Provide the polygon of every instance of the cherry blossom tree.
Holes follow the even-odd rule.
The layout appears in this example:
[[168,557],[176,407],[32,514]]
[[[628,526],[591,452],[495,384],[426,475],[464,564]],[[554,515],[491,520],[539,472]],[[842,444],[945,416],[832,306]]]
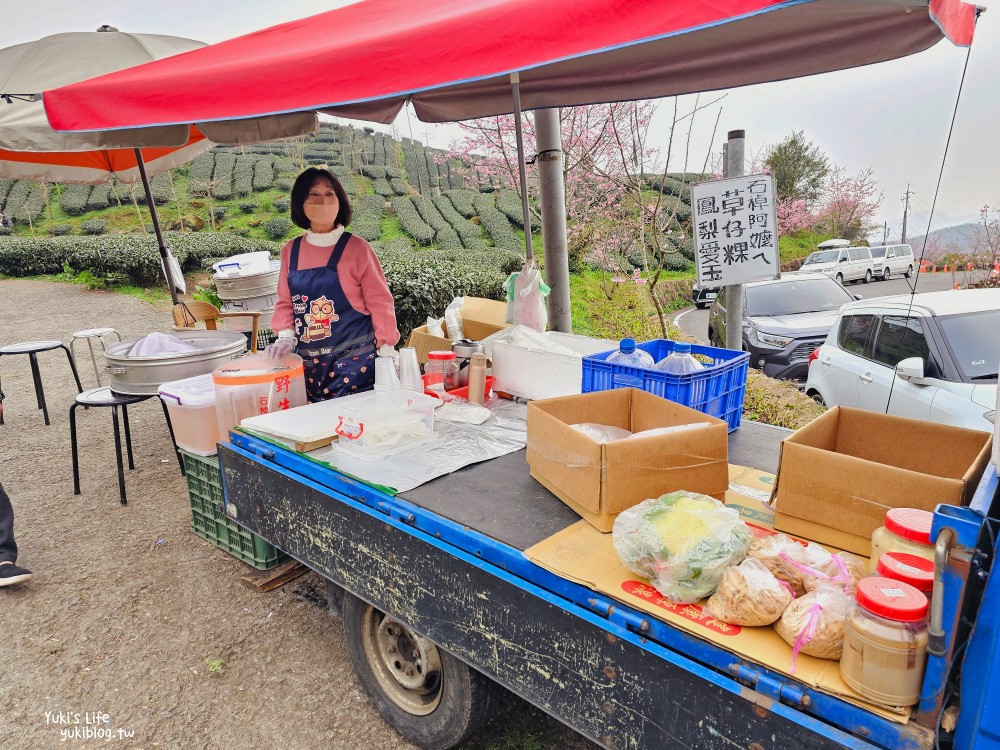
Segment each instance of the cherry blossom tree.
[[779,237],[794,234],[806,230],[812,229],[817,222],[817,216],[808,209],[805,200],[790,198],[779,198],[776,203],[776,217]]
[[883,195],[878,186],[878,181],[872,168],[864,169],[852,176],[844,167],[834,166],[829,173],[829,179],[818,210],[819,224],[822,229],[833,236],[853,240],[865,237],[871,233],[874,228],[874,219],[883,201]]

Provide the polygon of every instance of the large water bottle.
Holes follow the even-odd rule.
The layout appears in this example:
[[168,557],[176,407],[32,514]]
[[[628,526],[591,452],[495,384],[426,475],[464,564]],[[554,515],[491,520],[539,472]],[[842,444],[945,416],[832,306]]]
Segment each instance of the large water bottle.
[[686,374],[702,370],[703,366],[691,353],[691,344],[687,342],[675,342],[671,353],[666,357],[655,364],[655,369],[671,374]]
[[631,338],[626,338],[621,340],[619,350],[609,355],[606,360],[609,363],[623,365],[632,367],[649,368],[654,367],[654,361],[651,355],[644,351],[637,348],[635,340]]

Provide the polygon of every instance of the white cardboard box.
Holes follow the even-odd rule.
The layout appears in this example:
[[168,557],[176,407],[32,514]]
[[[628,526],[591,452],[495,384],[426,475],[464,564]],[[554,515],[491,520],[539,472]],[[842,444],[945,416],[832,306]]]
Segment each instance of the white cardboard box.
[[[527,400],[535,400],[580,394],[582,381],[582,357],[540,351],[498,342],[492,347],[492,373],[495,378],[493,389]],[[619,348],[620,342],[615,340],[597,339],[579,335],[548,331],[545,335],[554,342],[586,355],[609,351]]]

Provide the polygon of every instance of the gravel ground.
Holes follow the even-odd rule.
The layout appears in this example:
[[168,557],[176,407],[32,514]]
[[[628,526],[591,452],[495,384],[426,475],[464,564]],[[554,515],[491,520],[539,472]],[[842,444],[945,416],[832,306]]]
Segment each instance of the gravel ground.
[[[78,410],[82,495],[73,496],[68,414],[75,390],[66,360],[58,350],[38,355],[52,424],[46,427],[36,407],[27,356],[0,357],[5,424],[0,427],[0,477],[14,504],[20,563],[36,573],[32,583],[0,591],[0,659],[6,677],[0,684],[0,747],[10,750],[105,747],[222,750],[365,748],[411,748],[373,711],[350,666],[340,624],[326,612],[321,578],[311,573],[267,594],[250,589],[239,580],[250,568],[192,533],[186,482],[179,472],[159,404],[150,399],[129,409],[136,469],[125,474],[129,505],[119,506],[110,409]],[[169,305],[151,305],[136,298],[46,281],[0,280],[0,345],[37,339],[69,339],[74,330],[113,325],[126,339],[169,327]],[[469,750],[594,747],[547,716],[510,697],[499,714],[465,747]],[[80,374],[86,388],[96,385],[88,359],[81,353]],[[89,720],[99,739],[80,739],[73,734]]]

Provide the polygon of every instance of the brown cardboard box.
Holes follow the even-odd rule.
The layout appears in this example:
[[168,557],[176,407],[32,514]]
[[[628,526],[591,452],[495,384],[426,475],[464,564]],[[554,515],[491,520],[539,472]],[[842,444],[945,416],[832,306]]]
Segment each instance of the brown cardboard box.
[[[644,500],[677,490],[687,490],[723,499],[728,485],[728,428],[726,422],[637,389],[617,389],[530,402],[527,416],[527,458],[532,476],[599,530],[609,532],[618,513]],[[603,445],[569,426],[580,423],[595,423],[623,428],[634,432],[696,422],[709,422],[711,426],[687,432],[616,441]]]
[[866,556],[871,555],[871,533],[883,523],[885,512],[892,507],[909,507],[932,511],[938,504],[967,505],[989,460],[992,436],[987,433],[844,407],[835,407],[783,440],[773,498],[776,502],[775,529]]
[[[510,325],[505,322],[506,312],[506,303],[482,298],[465,297],[461,312],[464,336],[468,339],[478,341]],[[422,364],[427,363],[427,354],[431,351],[451,349],[451,339],[428,335],[426,325],[412,329],[405,345],[416,349],[418,361]]]

